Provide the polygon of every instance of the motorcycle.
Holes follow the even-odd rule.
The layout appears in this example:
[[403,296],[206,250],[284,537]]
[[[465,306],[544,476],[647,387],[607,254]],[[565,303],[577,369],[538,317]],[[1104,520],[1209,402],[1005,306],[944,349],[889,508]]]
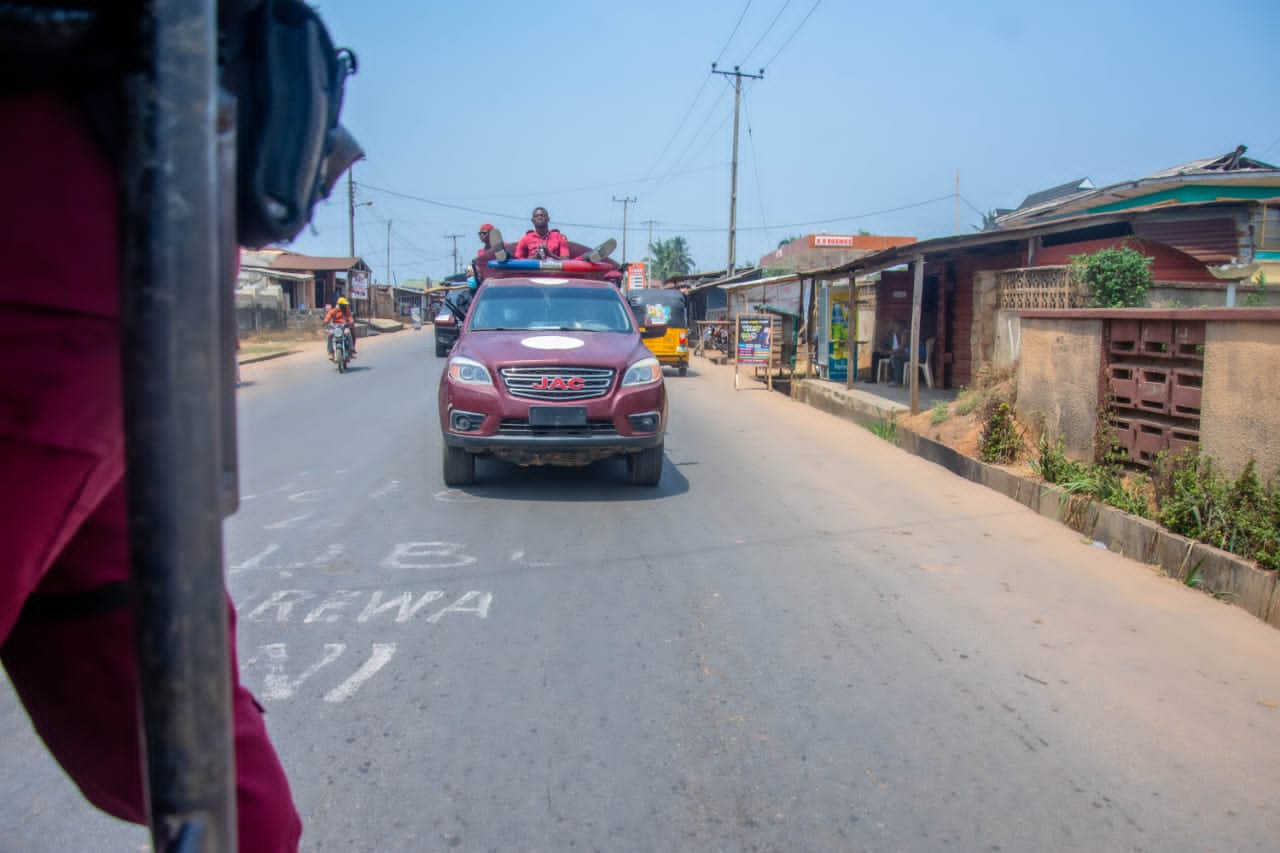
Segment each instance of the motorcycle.
[[326,327],[330,342],[331,354],[339,372],[342,373],[346,371],[350,360],[350,350],[351,344],[348,330],[342,324],[331,324]]

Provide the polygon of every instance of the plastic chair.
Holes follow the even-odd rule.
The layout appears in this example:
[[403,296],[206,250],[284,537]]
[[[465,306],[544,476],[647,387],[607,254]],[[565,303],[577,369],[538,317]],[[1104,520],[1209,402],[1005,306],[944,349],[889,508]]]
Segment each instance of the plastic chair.
[[[931,389],[934,387],[931,372],[930,362],[935,340],[936,339],[931,337],[925,341],[925,353],[923,359],[918,362],[918,367],[922,371],[925,381],[927,387]],[[904,384],[907,384],[909,377],[904,375]],[[909,363],[908,363],[905,369],[909,369]]]
[[884,357],[879,360],[877,367],[877,376],[875,381],[886,384],[892,380],[892,366],[889,357]]

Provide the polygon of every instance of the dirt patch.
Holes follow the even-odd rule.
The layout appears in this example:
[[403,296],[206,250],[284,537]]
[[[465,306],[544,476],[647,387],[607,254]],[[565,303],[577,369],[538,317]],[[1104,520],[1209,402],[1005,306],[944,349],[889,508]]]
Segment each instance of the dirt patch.
[[[1017,391],[1012,377],[996,377],[975,388],[963,390],[954,401],[913,415],[902,414],[896,419],[902,427],[946,446],[965,456],[977,459],[981,457],[980,444],[986,421],[993,407],[1001,402],[1013,402]],[[1023,438],[1023,449],[1014,465],[1025,471],[1025,462],[1034,451],[1037,432],[1031,424],[1019,423]]]

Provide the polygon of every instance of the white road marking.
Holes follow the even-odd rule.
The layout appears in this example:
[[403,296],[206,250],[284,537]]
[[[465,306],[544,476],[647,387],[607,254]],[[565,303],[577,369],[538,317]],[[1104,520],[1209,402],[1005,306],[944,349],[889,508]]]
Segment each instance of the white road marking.
[[291,589],[293,590],[281,590],[273,593],[263,602],[247,614],[246,619],[252,621],[261,621],[260,617],[272,609],[276,609],[276,622],[287,622],[294,605],[315,598],[314,594],[301,590]]
[[429,590],[420,597],[416,604],[412,603],[412,593],[406,592],[393,599],[382,603],[382,590],[376,590],[372,595],[369,602],[356,620],[362,623],[366,622],[372,617],[380,613],[394,608],[398,610],[395,621],[401,623],[406,622],[425,606],[430,603],[443,598],[445,592],[438,590]]
[[298,678],[291,680],[284,669],[289,659],[285,643],[275,643],[258,646],[258,653],[245,664],[246,669],[260,662],[267,667],[262,694],[264,700],[279,700],[291,698],[301,684],[325,666],[331,663],[343,654],[346,644],[338,643],[325,644],[325,654],[322,659],[304,671]]
[[[491,593],[476,591],[468,591],[453,604],[428,617],[427,622],[436,623],[447,613],[473,613],[482,619],[487,618],[489,608],[493,597]],[[474,606],[465,606],[478,598],[478,603]]]
[[268,546],[260,553],[240,563],[230,567],[230,572],[237,572],[246,571],[258,568],[263,560],[279,549],[279,545],[273,544]]
[[317,621],[330,622],[336,622],[341,618],[340,614],[328,612],[339,610],[351,603],[354,599],[362,596],[364,592],[358,591],[339,590],[328,597],[304,617],[303,623],[312,623]]
[[280,521],[265,525],[265,529],[272,530],[282,529],[300,521],[302,521],[314,515],[314,512],[304,513],[304,514]]
[[439,541],[398,543],[391,554],[381,562],[384,568],[448,568],[469,565],[476,562],[476,557],[461,553],[462,544]]
[[338,703],[350,698],[363,684],[389,662],[398,647],[393,643],[374,643],[371,655],[358,670],[342,683],[328,692],[324,697],[325,702]]

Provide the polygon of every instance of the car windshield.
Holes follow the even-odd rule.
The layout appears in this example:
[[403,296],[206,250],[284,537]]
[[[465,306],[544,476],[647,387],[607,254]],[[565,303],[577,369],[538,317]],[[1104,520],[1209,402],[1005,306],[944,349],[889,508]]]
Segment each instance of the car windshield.
[[529,286],[514,285],[483,288],[477,298],[470,327],[472,331],[497,330],[552,330],[626,333],[634,329],[629,312],[615,291],[601,288]]
[[628,298],[629,304],[637,322],[642,325],[662,325],[680,328],[688,328],[687,314],[685,297],[677,291],[652,289],[632,291]]

